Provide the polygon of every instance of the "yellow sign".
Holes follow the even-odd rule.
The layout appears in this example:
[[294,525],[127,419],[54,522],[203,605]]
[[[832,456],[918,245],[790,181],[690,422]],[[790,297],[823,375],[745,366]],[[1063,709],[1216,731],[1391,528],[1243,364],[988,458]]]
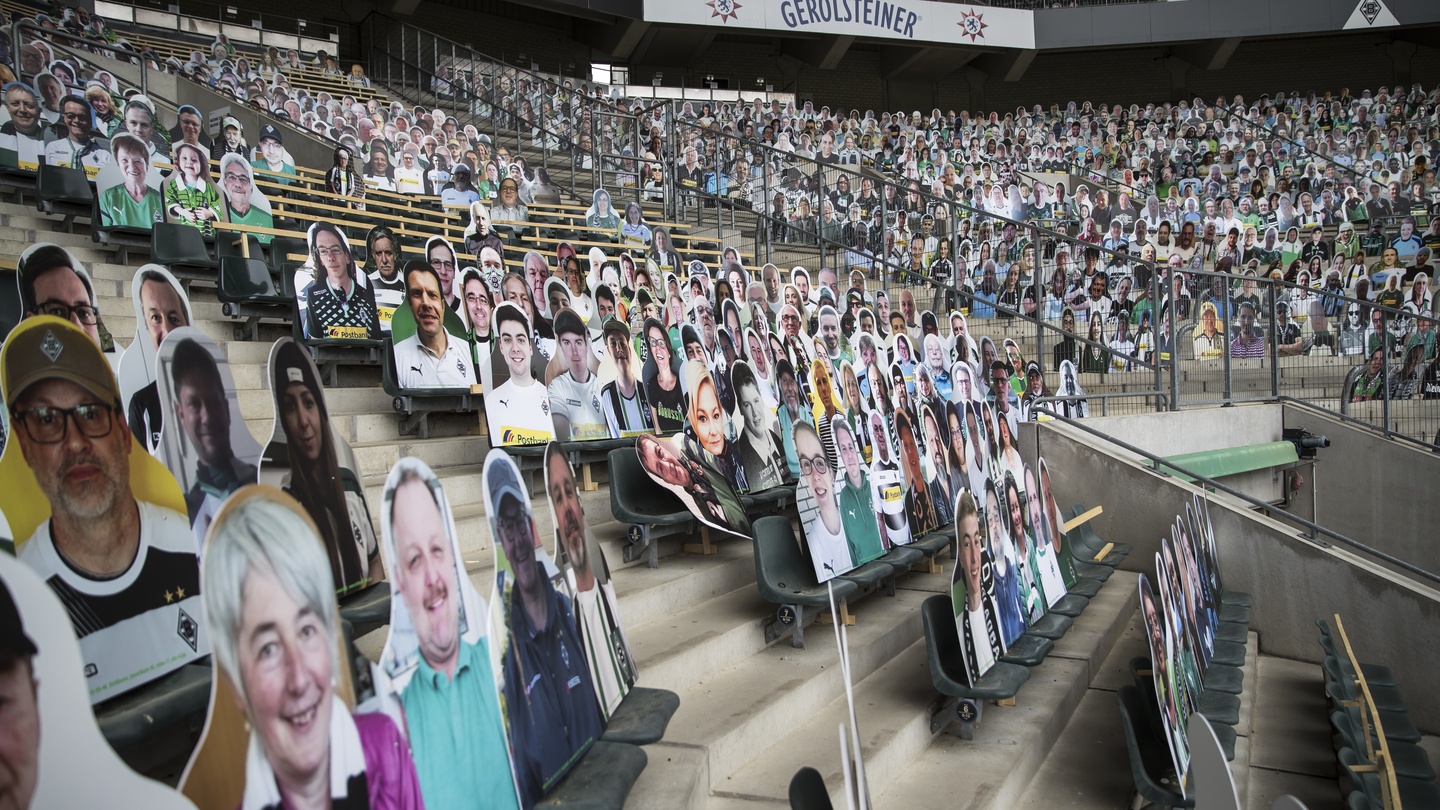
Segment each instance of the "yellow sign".
[[345,326],[331,326],[326,329],[327,337],[334,339],[351,339],[362,340],[369,338],[369,331],[365,327]]

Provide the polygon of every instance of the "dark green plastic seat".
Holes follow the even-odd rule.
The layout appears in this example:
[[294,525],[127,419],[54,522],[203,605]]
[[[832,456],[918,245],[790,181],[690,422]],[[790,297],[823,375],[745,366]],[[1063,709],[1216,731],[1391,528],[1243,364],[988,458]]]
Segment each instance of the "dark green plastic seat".
[[391,608],[391,589],[388,583],[377,583],[357,592],[346,595],[339,600],[339,605],[341,617],[355,626],[360,635],[389,623]]
[[1048,612],[1073,618],[1080,616],[1088,606],[1089,598],[1071,592],[1063,596],[1050,607]]
[[[1198,711],[1202,714],[1215,726],[1226,726],[1233,727],[1239,722],[1240,698],[1234,695],[1206,690],[1201,692],[1197,705]],[[1146,694],[1154,694],[1152,662],[1148,656],[1137,656],[1129,661],[1129,668],[1133,683]]]
[[926,555],[919,549],[906,546],[894,546],[886,554],[874,561],[886,564],[892,567],[897,574],[908,571],[914,565],[922,561]]
[[1221,665],[1212,663],[1204,675],[1204,686],[1206,691],[1215,691],[1238,696],[1243,691],[1244,671],[1237,667]]
[[536,803],[535,807],[554,807],[569,810],[621,810],[631,789],[649,761],[643,748],[628,744],[602,740],[595,741],[573,768],[552,791]]
[[[1398,777],[1429,781],[1435,781],[1436,773],[1425,749],[1419,745],[1387,741],[1392,764]],[[1364,733],[1358,725],[1352,722],[1351,717],[1342,711],[1331,712],[1331,723],[1347,747],[1359,752],[1365,749]],[[1372,744],[1376,741],[1372,732]]]
[[235,303],[256,304],[280,307],[293,307],[294,300],[277,292],[269,266],[259,259],[227,256],[220,261],[219,283],[217,289],[217,298],[224,303]]
[[633,686],[627,693],[608,720],[602,739],[610,742],[627,743],[633,745],[648,745],[661,740],[671,718],[679,707],[680,697],[670,690]]
[[748,511],[755,507],[768,508],[776,504],[794,501],[796,489],[795,484],[783,484],[763,490],[742,495],[742,506]]
[[1239,723],[1239,715],[1241,704],[1239,696],[1226,694],[1220,692],[1202,691],[1198,703],[1198,709],[1213,725],[1233,727]]
[[1248,592],[1230,591],[1222,592],[1220,601],[1222,605],[1231,605],[1249,608],[1253,606],[1251,596]]
[[998,661],[973,687],[967,684],[956,625],[950,596],[941,594],[928,597],[922,605],[922,617],[927,645],[927,655],[932,683],[938,691],[947,696],[980,700],[1005,700],[1013,697],[1030,676],[1030,670],[1024,666]]
[[1219,640],[1215,640],[1211,663],[1236,667],[1245,665],[1246,651],[1245,645]]
[[[1397,712],[1386,710],[1379,710],[1377,714],[1388,741],[1417,744],[1424,738],[1407,712]],[[1351,718],[1352,722],[1358,724],[1360,719],[1358,706],[1345,706],[1344,702],[1356,699],[1348,696],[1340,685],[1334,682],[1328,682],[1325,686],[1326,694],[1330,701],[1331,708],[1346,712]]]
[[789,784],[788,795],[791,810],[834,810],[822,775],[814,767],[804,766],[796,772]]
[[[1400,805],[1408,810],[1433,810],[1440,807],[1440,788],[1433,779],[1428,781],[1406,778],[1397,776],[1396,783],[1398,789]],[[1337,755],[1341,765],[1350,777],[1353,783],[1363,790],[1367,798],[1374,802],[1382,801],[1380,778],[1377,773],[1357,771],[1361,766],[1374,764],[1368,762],[1355,750],[1347,746],[1342,746]]]
[[610,499],[612,514],[616,520],[624,523],[654,525],[677,525],[693,520],[691,513],[673,493],[655,484],[641,465],[636,451],[632,448],[619,448],[611,451],[608,457],[610,472]]
[[[1382,665],[1360,662],[1361,669],[1369,685],[1394,687],[1398,686],[1398,682],[1391,668]],[[1333,639],[1327,635],[1321,635],[1320,643],[1326,655],[1336,657],[1342,671],[1353,679],[1355,675],[1352,665],[1347,657],[1338,656]]]
[[1248,627],[1251,617],[1249,608],[1237,605],[1224,605],[1222,604],[1218,613],[1218,618],[1221,623],[1227,623],[1243,625]]
[[1038,666],[1053,649],[1055,644],[1052,640],[1030,635],[1021,635],[1006,651],[1001,657],[1001,661],[1027,667]]
[[1074,585],[1069,589],[1068,593],[1086,598],[1087,600],[1095,597],[1104,585],[1103,581],[1079,577]]
[[112,747],[118,750],[137,749],[163,733],[167,733],[194,718],[202,722],[209,704],[213,671],[208,659],[202,662],[186,665],[158,679],[97,706],[94,712],[100,729]]
[[1026,629],[1025,634],[1052,640],[1057,640],[1063,637],[1073,624],[1073,620],[1069,617],[1051,613],[1047,613]]
[[[812,566],[803,556],[789,521],[786,517],[772,515],[760,518],[752,524],[757,587],[762,597],[774,604],[829,605],[829,598],[826,585],[818,583]],[[859,588],[854,581],[838,578],[831,581],[837,601],[855,593]]]
[[63,226],[65,230],[72,231],[76,217],[83,216],[89,219],[94,213],[96,196],[95,191],[84,170],[54,165],[43,164],[38,167],[36,184],[38,208],[42,213],[63,215],[64,219]]
[[935,557],[943,550],[951,547],[954,542],[954,532],[953,526],[946,530],[942,530],[930,533],[911,542],[907,547],[919,550],[927,557]]
[[1169,754],[1169,744],[1161,731],[1154,729],[1145,708],[1144,699],[1139,689],[1131,684],[1117,689],[1117,697],[1135,789],[1138,794],[1150,803],[1163,807],[1194,808],[1194,799],[1184,797],[1170,786],[1179,784]]
[[[1375,708],[1380,711],[1408,712],[1408,707],[1398,687],[1367,684],[1370,695],[1374,702]],[[1353,677],[1344,673],[1340,668],[1339,659],[1328,655],[1321,664],[1329,681],[1338,683],[1355,699],[1359,699],[1360,691]]]
[[1248,626],[1234,623],[1218,622],[1216,628],[1215,637],[1217,641],[1223,641],[1241,644],[1248,644],[1249,633]]
[[1114,566],[1086,563],[1076,559],[1073,564],[1078,578],[1091,579],[1101,582],[1106,582],[1114,572]]
[[159,222],[152,227],[151,257],[154,262],[164,265],[180,278],[192,278],[213,279],[219,264],[211,256],[203,235],[198,229],[189,225]]
[[854,583],[858,589],[866,591],[878,590],[883,587],[889,595],[894,596],[896,571],[891,565],[876,560],[864,564],[844,573],[837,575],[835,579]]

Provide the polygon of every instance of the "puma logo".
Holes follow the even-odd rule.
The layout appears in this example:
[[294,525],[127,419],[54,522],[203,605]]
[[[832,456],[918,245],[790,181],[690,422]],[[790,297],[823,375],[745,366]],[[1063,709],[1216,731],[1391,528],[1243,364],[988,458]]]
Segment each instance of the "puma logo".
[[498,400],[498,401],[502,406],[503,407],[508,407],[508,400]]

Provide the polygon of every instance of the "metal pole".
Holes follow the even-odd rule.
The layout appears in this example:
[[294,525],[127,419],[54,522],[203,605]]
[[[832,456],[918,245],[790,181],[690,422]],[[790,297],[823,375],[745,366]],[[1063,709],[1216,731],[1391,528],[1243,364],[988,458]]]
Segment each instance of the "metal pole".
[[[1178,373],[1178,348],[1176,326],[1176,311],[1178,304],[1178,297],[1174,293],[1174,276],[1168,269],[1167,264],[1166,279],[1166,285],[1169,290],[1170,304],[1166,309],[1166,315],[1168,322],[1168,369],[1170,400],[1170,410],[1178,412],[1179,406]],[[1164,362],[1166,358],[1162,357],[1160,361]]]
[[[1271,375],[1272,397],[1279,397],[1278,336],[1277,304],[1276,297],[1272,294],[1268,313],[1269,323],[1269,352],[1271,364]],[[1272,280],[1272,291],[1279,285]]]
[[[1163,376],[1164,372],[1158,337],[1160,324],[1159,319],[1161,305],[1159,295],[1160,275],[1154,263],[1147,265],[1149,272],[1149,289],[1148,293],[1151,307],[1152,349],[1152,355],[1150,361],[1154,363],[1155,391],[1164,390]],[[1157,412],[1162,410],[1162,404],[1157,397],[1156,408]]]
[[[1232,357],[1229,348],[1231,337],[1231,327],[1233,304],[1227,290],[1224,299],[1225,307],[1222,336],[1222,349],[1224,384],[1224,394],[1225,405],[1229,406],[1233,397]],[[1213,290],[1214,277],[1212,275],[1210,282]]]
[[[881,284],[889,301],[891,295],[889,280],[888,251],[886,247],[886,233],[888,229],[888,221],[886,211],[886,197],[882,186],[879,194],[880,206],[879,251],[880,255],[879,270]],[[892,299],[891,304],[895,304]]]
[[762,185],[760,205],[755,205],[757,227],[764,232],[765,256],[765,263],[773,262],[770,229],[765,217],[761,213],[763,206],[768,204],[768,197],[770,166],[769,157],[762,152]]
[[1382,428],[1387,438],[1391,432],[1390,359],[1388,312],[1381,310],[1382,320],[1382,330],[1378,336],[1382,353],[1382,379],[1383,393],[1382,416],[1383,423]]

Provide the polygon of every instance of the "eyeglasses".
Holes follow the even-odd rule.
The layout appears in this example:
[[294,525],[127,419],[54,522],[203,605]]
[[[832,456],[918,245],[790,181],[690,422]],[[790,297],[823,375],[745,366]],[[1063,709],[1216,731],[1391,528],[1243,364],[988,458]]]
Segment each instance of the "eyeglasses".
[[434,269],[446,269],[453,270],[456,266],[454,261],[448,261],[441,259],[431,259],[429,263]]
[[530,513],[522,510],[510,516],[496,515],[496,526],[498,531],[507,535],[513,535],[528,530],[531,518]]
[[82,304],[73,306],[58,302],[52,302],[40,303],[37,308],[41,314],[52,316],[67,320],[73,319],[84,325],[95,325],[98,321],[98,310],[94,307],[87,304]]
[[225,182],[229,182],[233,181],[238,183],[249,184],[251,179],[246,175],[242,173],[226,173],[223,178]]
[[41,444],[55,444],[64,440],[67,434],[69,421],[73,418],[82,435],[88,438],[97,439],[108,435],[113,427],[114,407],[97,404],[84,404],[70,409],[66,409],[43,406],[14,412],[14,416],[32,441]]
[[802,474],[807,475],[814,473],[824,474],[831,471],[831,467],[827,459],[821,455],[814,457],[799,457],[799,464]]
[[322,259],[327,258],[334,258],[348,256],[348,251],[343,247],[317,247],[316,252]]

